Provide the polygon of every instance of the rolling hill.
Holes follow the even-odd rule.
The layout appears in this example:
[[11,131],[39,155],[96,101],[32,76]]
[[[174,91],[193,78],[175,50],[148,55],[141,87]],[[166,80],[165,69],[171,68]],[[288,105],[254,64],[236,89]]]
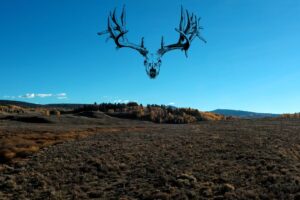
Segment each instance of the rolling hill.
[[32,108],[41,107],[41,105],[37,104],[31,103],[20,101],[4,100],[0,100],[0,105],[3,106],[13,105],[22,107],[27,108]]
[[44,108],[60,108],[75,109],[89,104],[38,104],[26,102],[20,101],[2,100],[0,100],[0,106],[4,106],[11,105],[19,106],[25,108],[39,108],[43,107]]

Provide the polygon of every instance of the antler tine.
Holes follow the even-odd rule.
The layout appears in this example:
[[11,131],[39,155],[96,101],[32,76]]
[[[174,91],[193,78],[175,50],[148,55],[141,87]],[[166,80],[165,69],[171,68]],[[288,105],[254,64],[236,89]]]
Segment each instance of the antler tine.
[[100,36],[108,33],[109,33],[108,30],[106,30],[104,31],[96,33]]
[[162,56],[167,52],[173,50],[180,50],[185,51],[185,55],[188,56],[188,51],[190,47],[192,41],[197,37],[206,43],[205,39],[200,36],[200,32],[199,30],[203,27],[199,26],[201,17],[199,18],[193,13],[189,13],[189,11],[185,9],[181,5],[181,14],[179,28],[175,28],[176,31],[180,34],[178,42],[176,43],[165,46],[164,42],[164,38],[162,36],[161,47],[158,51],[158,54]]
[[207,43],[207,42],[203,37],[198,34],[197,37],[205,43]]
[[197,25],[198,29],[203,30],[204,29],[201,25],[200,27],[200,22],[201,18],[197,18],[197,23],[198,27]]
[[115,14],[116,16],[116,9],[118,8],[114,8],[114,10],[112,14],[111,12],[111,17],[114,22],[116,21]]
[[175,28],[175,32],[176,31],[180,33],[180,35],[178,43],[182,42],[186,38],[184,34],[185,33],[185,29],[187,25],[189,22],[189,18],[187,14],[187,10],[184,9],[182,5],[181,7],[181,16],[180,25],[179,32],[177,28],[176,30]]
[[201,26],[199,26],[201,18],[201,17],[197,18],[196,17],[197,28],[197,32],[196,37],[197,37],[205,43],[207,43],[207,41],[200,35],[200,31],[198,30],[203,30],[203,27]]
[[181,18],[179,28],[179,30],[183,31],[185,26],[185,19],[183,6],[181,6]]
[[193,31],[198,32],[199,30],[199,26],[197,17],[195,14],[193,22],[194,24]]
[[117,19],[116,18],[116,8],[115,8],[113,13],[112,17],[111,17],[116,26],[116,28],[118,31],[122,31],[121,28],[121,27]]
[[[114,32],[113,31],[113,27],[111,25],[111,19],[112,18],[108,17],[108,29],[107,30],[110,34],[111,38],[115,38]],[[111,16],[111,13],[110,14]]]
[[144,48],[144,37],[142,37],[141,40],[141,47]]
[[193,12],[192,15],[190,18],[191,24],[191,28],[190,28],[192,31],[195,26],[195,15]]
[[185,55],[187,59],[188,57],[188,50],[185,50]]
[[194,13],[192,13],[192,16],[190,18],[191,23],[193,24],[194,22]]
[[196,15],[195,16],[194,21],[195,25],[195,29],[198,30],[199,28],[198,23],[198,19]]
[[125,4],[123,7],[122,15],[121,13],[121,18],[122,26],[125,27],[126,25],[126,17]]
[[184,32],[187,33],[189,31],[191,24],[190,16],[188,11],[186,9],[187,23],[186,28]]

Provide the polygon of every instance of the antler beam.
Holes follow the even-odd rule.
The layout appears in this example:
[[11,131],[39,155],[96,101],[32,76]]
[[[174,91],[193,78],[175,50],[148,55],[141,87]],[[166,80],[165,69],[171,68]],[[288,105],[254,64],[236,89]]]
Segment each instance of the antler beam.
[[139,45],[129,42],[127,38],[126,37],[127,32],[128,34],[128,30],[126,28],[126,16],[125,7],[124,5],[122,13],[120,18],[121,22],[116,18],[116,9],[114,9],[113,14],[111,11],[108,17],[107,28],[107,30],[98,33],[98,35],[110,34],[107,40],[109,39],[113,39],[118,48],[130,48],[136,50],[142,55],[146,57],[148,53],[148,51],[144,46],[144,38],[141,39],[141,44]]
[[200,22],[201,18],[199,18],[195,15],[192,12],[192,16],[187,10],[184,10],[182,6],[181,9],[181,17],[179,27],[174,29],[180,34],[179,39],[177,43],[166,46],[164,44],[164,38],[162,37],[161,43],[161,47],[158,51],[157,53],[162,56],[166,53],[172,50],[180,50],[185,51],[185,55],[187,56],[187,53],[190,47],[193,40],[197,37],[201,40],[206,43],[206,41],[200,34],[200,30],[203,29],[200,25]]

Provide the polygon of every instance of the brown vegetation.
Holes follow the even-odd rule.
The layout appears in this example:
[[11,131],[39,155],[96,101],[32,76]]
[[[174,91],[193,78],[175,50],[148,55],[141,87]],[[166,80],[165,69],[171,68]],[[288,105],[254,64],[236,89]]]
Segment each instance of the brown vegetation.
[[115,117],[126,118],[142,120],[151,121],[157,123],[185,124],[192,123],[199,121],[214,121],[230,119],[224,116],[208,112],[202,112],[196,109],[186,108],[178,108],[162,105],[148,105],[145,107],[134,102],[126,104],[111,104],[87,105],[80,108],[75,109],[74,113],[86,112],[87,111],[101,111],[107,114]]
[[0,113],[19,113],[17,114],[24,113],[25,111],[25,109],[21,107],[13,105],[1,106],[0,104]]
[[[172,199],[296,199],[300,198],[300,134],[299,119],[274,119],[218,121],[205,121],[194,124],[156,124],[124,119],[117,119],[103,115],[99,112],[87,112],[77,116],[71,115],[62,115],[60,119],[51,124],[34,124],[12,121],[0,121],[0,131],[3,144],[12,144],[15,148],[24,149],[30,153],[36,150],[40,142],[57,141],[75,137],[79,132],[88,133],[88,137],[61,143],[51,147],[43,148],[25,161],[16,161],[0,165],[0,199]],[[7,157],[13,157],[17,153],[5,152]],[[97,123],[104,122],[105,126]],[[103,117],[107,121],[100,121]],[[54,121],[55,117],[49,119]]]
[[[61,111],[56,109],[34,108],[23,108],[16,106],[1,106],[2,115],[0,117],[0,163],[13,161],[17,158],[25,158],[48,146],[86,137],[101,131],[116,131],[122,129],[117,127],[113,128],[109,127],[109,128],[102,127],[96,125],[108,124],[113,122],[116,124],[121,123],[117,120],[111,120],[110,117],[100,112],[92,112],[90,116],[85,116],[89,118],[77,117],[71,114],[66,114],[61,117]],[[89,119],[93,115],[93,119]],[[107,120],[112,121],[108,123]]]
[[[154,105],[143,106],[135,103],[128,104],[111,104],[87,106],[79,108],[74,111],[54,108],[35,108],[7,107],[3,108],[0,118],[0,199],[138,199],[300,199],[300,121],[295,117],[276,118],[272,119],[228,120],[222,116],[187,108],[176,108]],[[156,124],[148,121],[168,124]],[[129,118],[139,120],[120,119]]]
[[114,132],[124,130],[124,128],[97,128],[86,128],[83,130],[67,130],[55,131],[51,130],[47,131],[28,131],[22,132],[22,130],[18,131],[19,132],[12,131],[4,136],[0,138],[0,163],[9,162],[16,158],[25,158],[31,155],[41,149],[53,145],[58,144],[69,141],[75,140],[82,139],[93,134],[105,131],[106,132]]
[[0,162],[6,162],[11,160],[15,158],[23,158],[31,155],[36,152],[41,148],[47,147],[47,146],[59,143],[70,140],[75,139],[81,138],[87,135],[83,133],[65,132],[52,133],[36,132],[31,132],[27,133],[16,133],[12,136],[8,136],[0,140]]
[[280,118],[284,118],[289,119],[293,118],[296,119],[300,119],[300,113],[296,113],[292,114],[284,114],[280,116]]

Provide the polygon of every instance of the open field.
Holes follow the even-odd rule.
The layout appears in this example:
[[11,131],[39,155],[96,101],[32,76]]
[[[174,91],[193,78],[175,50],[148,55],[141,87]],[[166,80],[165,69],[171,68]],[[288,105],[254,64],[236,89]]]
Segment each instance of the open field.
[[0,199],[300,199],[300,119],[269,119],[199,122],[187,125],[156,124],[149,122],[113,118],[99,112],[92,115],[68,115],[43,117],[39,116],[34,117],[24,114],[6,116],[0,114],[0,150],[1,154],[0,175]]
[[[2,162],[13,161],[19,158],[26,157],[36,152],[40,149],[48,146],[72,140],[81,139],[99,132],[114,132],[129,128],[132,129],[139,125],[145,124],[146,122],[127,120],[123,120],[110,117],[100,112],[93,112],[94,116],[90,117],[88,112],[83,115],[67,115],[56,117],[58,116],[45,116],[36,113],[32,114],[31,113],[12,115],[0,115],[0,163]],[[85,117],[86,114],[89,117]]]

